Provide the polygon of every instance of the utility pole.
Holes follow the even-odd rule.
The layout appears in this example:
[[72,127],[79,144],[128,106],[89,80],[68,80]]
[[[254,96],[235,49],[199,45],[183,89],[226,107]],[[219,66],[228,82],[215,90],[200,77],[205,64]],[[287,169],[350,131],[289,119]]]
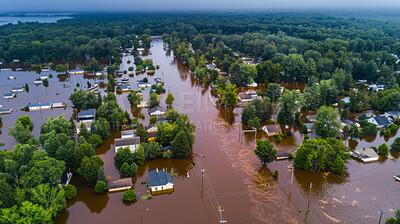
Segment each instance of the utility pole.
[[384,213],[380,208],[378,212],[380,214],[379,223],[380,224],[381,222],[382,216]]
[[[143,224],[143,211],[141,211],[140,212],[141,220],[141,224]],[[147,207],[144,211],[148,211],[150,209],[148,208]]]
[[222,209],[222,207],[220,206],[218,206],[218,210],[220,214],[220,223],[228,223],[226,222],[228,221],[224,220],[223,221],[222,212],[226,210]]
[[309,207],[311,196],[312,182],[310,184],[309,194],[308,201],[308,209]]
[[203,198],[204,197],[203,190],[204,174],[204,168],[201,168],[202,180],[202,190],[201,197]]
[[290,183],[291,183],[290,190],[289,201],[292,193],[293,178],[294,174],[294,168],[292,164],[291,173],[291,179]]

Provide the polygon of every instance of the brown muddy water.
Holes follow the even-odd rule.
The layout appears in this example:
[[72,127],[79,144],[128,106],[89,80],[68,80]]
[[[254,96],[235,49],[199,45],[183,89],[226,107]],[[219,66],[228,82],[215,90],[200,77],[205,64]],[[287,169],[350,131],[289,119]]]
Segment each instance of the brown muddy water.
[[[205,157],[194,156],[188,159],[160,159],[149,161],[139,167],[137,176],[133,178],[134,188],[139,198],[149,194],[149,189],[139,183],[147,178],[147,172],[156,168],[172,170],[178,175],[174,177],[175,191],[169,194],[155,196],[150,200],[138,200],[133,203],[122,203],[121,192],[98,195],[87,184],[83,178],[75,175],[70,183],[78,187],[78,196],[68,202],[67,208],[61,212],[55,223],[140,223],[140,213],[143,212],[143,223],[192,223],[196,224],[219,223],[218,205],[223,209],[222,215],[224,219],[233,224],[266,223],[377,223],[379,219],[378,209],[385,210],[384,219],[393,215],[393,209],[400,209],[400,183],[393,180],[393,175],[400,174],[397,153],[391,153],[389,158],[383,158],[377,163],[365,164],[352,160],[346,165],[347,170],[345,175],[340,176],[327,173],[295,170],[292,194],[290,194],[290,182],[291,174],[289,168],[292,161],[278,161],[263,166],[254,155],[254,133],[246,134],[242,144],[239,140],[240,118],[241,107],[234,110],[219,110],[215,105],[216,98],[206,86],[191,78],[185,66],[173,58],[172,53],[163,50],[162,40],[154,40],[149,56],[160,69],[148,79],[154,84],[154,77],[162,77],[165,82],[165,88],[175,96],[173,107],[178,111],[189,115],[191,121],[197,125],[196,138],[194,152]],[[47,117],[66,114],[67,119],[77,113],[69,104],[67,108],[33,112],[25,112],[19,110],[30,102],[68,102],[68,97],[73,91],[76,81],[84,87],[87,81],[82,75],[51,79],[48,87],[33,85],[33,80],[40,76],[34,72],[0,72],[1,95],[13,88],[29,82],[30,92],[19,93],[17,98],[10,100],[0,99],[3,108],[12,108],[16,111],[8,115],[3,115],[2,132],[0,141],[7,144],[1,148],[11,149],[16,142],[7,134],[7,127],[11,127],[18,117],[28,113],[34,124],[33,134],[39,137],[40,127]],[[115,138],[121,136],[119,131],[97,148],[96,153],[104,159],[106,176],[120,177],[113,163],[114,151],[113,143]],[[280,152],[292,152],[302,143],[302,134],[297,130],[289,128],[294,134],[278,144],[270,139]],[[345,140],[351,148],[377,146],[385,142],[389,145],[399,134],[397,133],[389,139],[379,136],[367,138],[363,140]],[[149,117],[146,109],[137,109],[132,107],[127,99],[127,92],[116,96],[121,107],[136,116],[141,113],[145,114],[145,119],[140,121],[147,125]],[[131,88],[136,89],[136,81],[148,75],[142,74],[130,78]],[[120,70],[128,70],[127,60],[133,61],[133,57],[124,57]],[[310,182],[312,186],[309,212],[306,211]],[[275,178],[271,175],[276,168],[280,170],[279,178]],[[206,171],[202,188],[201,167]],[[12,81],[6,79],[11,73],[18,78]],[[265,139],[264,133],[258,132],[257,139]],[[62,88],[63,83],[71,83],[71,88]],[[148,89],[144,93],[144,100],[149,98]],[[164,101],[166,94],[162,94],[161,103],[165,107]]]

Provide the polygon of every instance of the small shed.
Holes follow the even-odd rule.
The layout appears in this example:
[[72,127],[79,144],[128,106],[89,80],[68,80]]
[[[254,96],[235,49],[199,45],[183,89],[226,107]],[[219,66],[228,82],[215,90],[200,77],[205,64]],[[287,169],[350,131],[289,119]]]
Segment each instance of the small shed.
[[140,143],[140,138],[138,137],[128,137],[126,138],[122,138],[114,139],[115,153],[119,152],[117,151],[119,150],[128,147],[132,153],[136,152],[136,150],[138,146]]
[[358,159],[359,159],[365,163],[371,162],[378,161],[379,157],[379,156],[375,151],[374,149],[370,148],[360,148],[350,151],[350,154],[354,157]]
[[155,170],[150,171],[148,174],[149,180],[149,184],[151,191],[152,194],[157,194],[166,192],[173,191],[174,187],[174,183],[172,177],[172,175],[164,170],[155,169]]
[[132,188],[132,178],[122,178],[124,179],[114,180],[109,180],[107,181],[108,187],[109,192],[113,192],[120,191],[128,190]]
[[280,126],[280,124],[274,124],[272,125],[266,125],[262,127],[262,129],[268,136],[272,136],[276,134],[282,134],[282,130]]

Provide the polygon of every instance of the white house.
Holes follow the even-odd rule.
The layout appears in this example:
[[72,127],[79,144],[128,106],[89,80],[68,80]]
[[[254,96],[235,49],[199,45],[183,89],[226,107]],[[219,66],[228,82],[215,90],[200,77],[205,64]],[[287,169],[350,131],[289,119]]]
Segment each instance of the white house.
[[155,106],[149,109],[149,112],[150,116],[162,116],[166,114],[167,110],[164,108],[157,105],[158,106]]
[[139,147],[140,142],[140,138],[138,137],[128,137],[124,138],[119,138],[114,140],[115,149],[115,153],[119,152],[117,151],[124,148],[129,147],[129,148],[131,152],[132,153],[136,152],[138,145]]
[[382,116],[377,116],[367,119],[368,122],[373,124],[377,126],[377,128],[387,127],[389,125],[393,123],[394,119],[392,116],[384,115],[380,115]]
[[360,149],[361,148],[350,151],[350,154],[354,157],[358,159],[359,159],[365,163],[370,162],[378,161],[379,157],[379,155],[373,150],[375,149],[369,148],[364,148]]
[[165,191],[169,191],[174,189],[174,183],[171,174],[166,172],[167,171],[161,170],[156,169],[151,171],[148,174],[149,180],[149,184],[151,191],[152,195],[154,193],[161,193]]
[[380,85],[372,84],[374,85],[369,85],[368,87],[373,89],[374,92],[383,91],[385,90],[385,85]]
[[22,87],[16,87],[12,88],[12,91],[13,93],[22,92],[24,91],[24,88]]
[[40,110],[51,109],[52,105],[52,103],[50,102],[46,102],[48,103],[40,103],[30,104],[28,105],[29,111],[35,111]]
[[15,94],[13,93],[5,93],[3,97],[5,98],[3,99],[11,99],[15,97]]

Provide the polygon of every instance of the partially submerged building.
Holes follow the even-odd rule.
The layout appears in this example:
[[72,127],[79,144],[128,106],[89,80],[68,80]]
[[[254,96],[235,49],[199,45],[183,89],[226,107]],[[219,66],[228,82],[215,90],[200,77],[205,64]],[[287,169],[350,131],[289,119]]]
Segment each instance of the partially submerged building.
[[350,151],[350,154],[354,157],[364,162],[365,163],[371,162],[378,161],[379,157],[379,156],[375,151],[374,149],[370,148],[360,148]]
[[149,182],[149,186],[151,190],[151,194],[158,194],[172,192],[174,189],[174,183],[172,177],[172,175],[164,170],[155,169],[155,170],[150,171],[148,174]]
[[394,122],[394,117],[386,115],[380,115],[382,116],[377,116],[370,118],[367,119],[368,122],[373,124],[377,126],[377,128],[381,128],[386,127]]
[[282,130],[280,126],[280,124],[274,124],[272,125],[266,125],[262,127],[262,129],[268,136],[272,136],[276,134],[282,134]]
[[136,152],[137,148],[140,144],[140,138],[138,137],[124,137],[126,138],[122,138],[114,139],[115,154],[116,153],[121,149],[128,147],[132,153]]

